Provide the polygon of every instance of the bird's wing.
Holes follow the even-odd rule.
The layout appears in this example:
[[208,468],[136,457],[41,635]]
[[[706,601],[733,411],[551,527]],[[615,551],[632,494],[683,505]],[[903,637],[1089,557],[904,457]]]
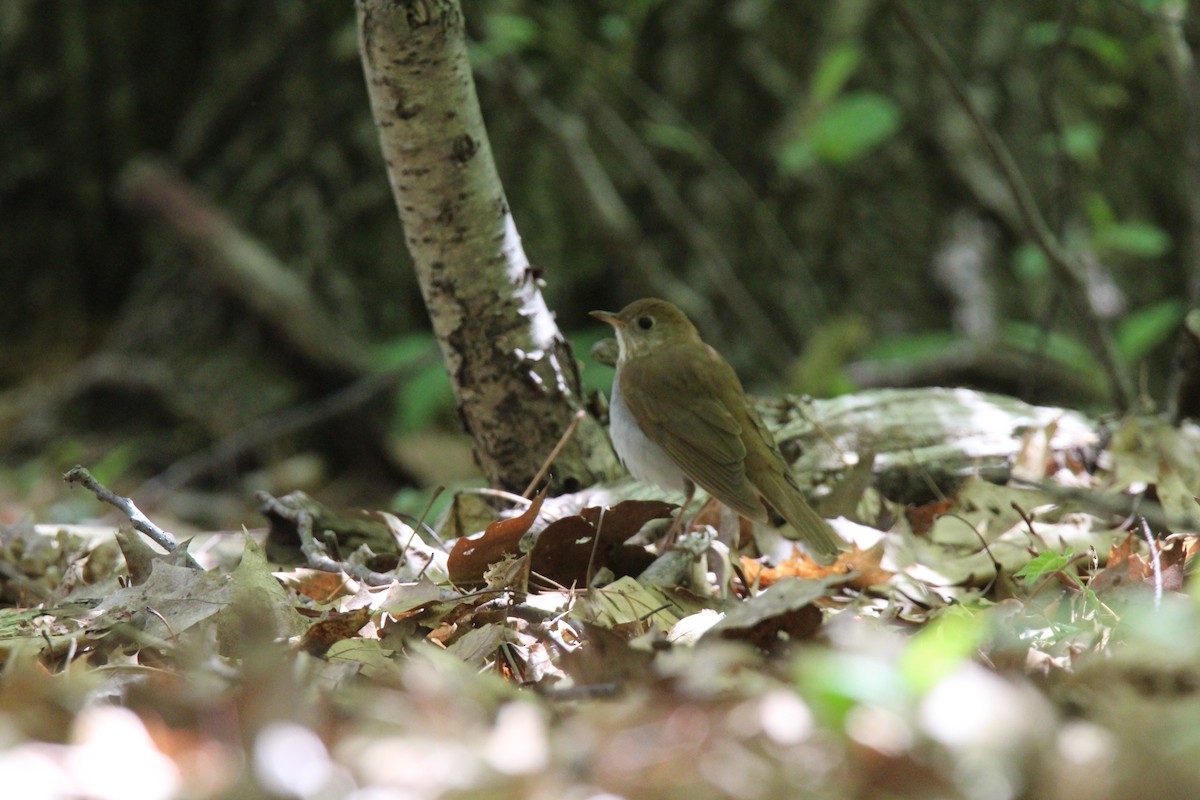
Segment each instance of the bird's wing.
[[839,551],[847,549],[846,543],[834,534],[827,522],[814,511],[804,498],[794,477],[773,436],[755,409],[746,405],[747,425],[753,427],[766,445],[770,455],[769,469],[759,478],[756,487],[766,502],[785,519],[794,533],[790,538],[800,538],[808,544],[810,553],[818,562],[828,563],[836,557]]
[[[767,519],[766,511],[745,473],[746,448],[742,440],[742,427],[737,410],[730,408],[721,383],[737,379],[731,368],[719,356],[699,362],[676,359],[669,348],[660,352],[631,360],[623,366],[622,390],[625,404],[641,429],[670,456],[689,479],[737,513],[760,522]],[[646,394],[627,391],[630,385],[655,385],[659,393],[672,397],[670,405],[648,402]]]

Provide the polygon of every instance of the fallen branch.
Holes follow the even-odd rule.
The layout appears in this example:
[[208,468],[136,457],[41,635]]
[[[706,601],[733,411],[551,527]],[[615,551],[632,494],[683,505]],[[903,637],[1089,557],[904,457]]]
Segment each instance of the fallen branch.
[[337,574],[345,574],[361,582],[372,585],[386,585],[396,581],[396,576],[373,571],[364,566],[336,560],[329,555],[323,543],[316,540],[314,530],[317,526],[317,515],[307,506],[307,499],[298,495],[277,499],[264,492],[256,494],[264,514],[276,516],[293,524],[300,543],[300,550],[310,568]]
[[[169,553],[176,553],[181,550],[174,536],[156,525],[138,509],[131,499],[116,494],[97,481],[86,468],[77,465],[63,475],[64,480],[68,485],[80,484],[95,494],[98,499],[118,509],[130,519],[133,528],[144,534]],[[183,561],[186,566],[196,569],[203,569],[187,551],[183,549]]]

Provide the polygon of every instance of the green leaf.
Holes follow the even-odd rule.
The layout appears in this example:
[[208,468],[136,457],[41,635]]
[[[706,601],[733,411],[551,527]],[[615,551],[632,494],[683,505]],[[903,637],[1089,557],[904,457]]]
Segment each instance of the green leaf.
[[905,682],[894,664],[883,658],[860,654],[829,651],[818,651],[806,655],[796,666],[795,682],[811,705],[817,717],[833,727],[841,727],[846,717],[855,706],[868,705],[897,710],[905,707],[911,701]]
[[588,356],[591,349],[597,342],[612,336],[612,329],[606,325],[568,333],[567,338],[577,359],[583,361],[583,368],[581,374],[584,395],[597,391],[607,394],[610,389],[614,370],[610,367],[595,361]]
[[862,355],[868,360],[884,362],[917,363],[938,358],[963,342],[962,337],[954,332],[946,331],[935,331],[904,336],[892,337],[881,340]]
[[[1067,42],[1073,47],[1088,53],[1104,65],[1117,72],[1124,71],[1128,63],[1128,55],[1125,43],[1121,40],[1097,29],[1075,25],[1067,34]],[[1061,26],[1055,22],[1040,22],[1027,26],[1025,36],[1026,42],[1035,47],[1056,47],[1062,36]]]
[[705,145],[692,131],[684,127],[657,122],[646,122],[639,126],[639,130],[643,139],[648,143],[656,147],[700,160],[705,151]]
[[781,172],[788,175],[795,175],[803,172],[815,166],[817,159],[810,141],[806,136],[800,135],[785,143],[777,156],[777,165]]
[[454,406],[453,388],[438,353],[437,345],[431,334],[422,332],[406,335],[373,349],[371,355],[372,367],[382,371],[415,367],[423,362],[427,365],[416,369],[404,382],[396,396],[395,426],[401,434],[426,427],[440,415],[448,413]]
[[899,666],[901,674],[912,691],[920,696],[954,672],[962,662],[971,658],[985,636],[986,627],[982,618],[963,606],[952,606],[916,635],[900,657]]
[[857,69],[862,55],[859,47],[853,43],[842,43],[835,46],[823,55],[812,78],[810,90],[812,102],[818,105],[823,105],[833,100],[841,91]]
[[1060,25],[1055,22],[1036,22],[1026,26],[1024,38],[1027,44],[1037,47],[1044,47],[1052,45],[1058,41],[1060,34]]
[[1103,135],[1102,128],[1092,123],[1083,123],[1067,127],[1063,133],[1063,148],[1072,159],[1079,163],[1087,165],[1098,163],[1099,158],[1099,150]]
[[380,371],[400,369],[436,354],[437,350],[436,342],[431,334],[426,332],[408,334],[393,340],[374,346],[370,354],[370,363],[373,368]]
[[1094,28],[1078,27],[1074,31],[1072,37],[1072,43],[1091,54],[1100,62],[1116,72],[1124,71],[1128,63],[1128,55],[1125,43],[1120,39]]
[[821,159],[834,164],[845,164],[851,162],[888,139],[899,129],[901,120],[899,108],[887,97],[871,92],[857,92],[846,95],[829,105],[817,118],[807,132],[814,153]]
[[1072,551],[1070,547],[1064,553],[1049,551],[1041,553],[1030,561],[1014,574],[1014,577],[1024,578],[1029,585],[1033,584],[1045,575],[1054,573],[1065,568],[1069,563],[1072,557]]
[[444,367],[440,363],[421,370],[405,383],[397,395],[396,425],[400,433],[418,430],[428,426],[441,415],[446,414],[454,408],[455,400],[452,385]]
[[503,12],[492,12],[485,17],[483,39],[469,43],[469,56],[473,67],[479,67],[501,57],[520,54],[536,44],[541,35],[540,28],[535,21],[525,16]]
[[1168,299],[1130,314],[1121,321],[1116,332],[1116,344],[1122,359],[1127,363],[1133,364],[1143,359],[1159,346],[1174,336],[1186,313],[1186,303],[1179,299]]
[[1022,322],[1008,322],[1003,329],[1003,339],[1012,346],[1030,353],[1041,353],[1047,358],[1082,374],[1102,375],[1103,371],[1090,349],[1077,340],[1053,331],[1047,332],[1040,326]]
[[1024,243],[1017,248],[1013,256],[1013,268],[1020,279],[1027,283],[1039,283],[1045,281],[1049,276],[1049,262],[1042,250],[1035,245],[1028,243]]
[[141,455],[140,449],[132,442],[124,442],[111,449],[97,462],[92,465],[90,470],[95,478],[102,484],[111,485],[127,474],[130,468],[137,462]]
[[1089,221],[1095,229],[1116,223],[1116,215],[1108,201],[1103,195],[1097,192],[1090,192],[1084,199],[1084,210]]
[[485,22],[486,40],[492,56],[498,56],[520,53],[535,43],[540,36],[540,30],[536,22],[525,16],[502,12],[494,12],[487,15]]
[[1160,228],[1150,223],[1135,221],[1115,222],[1098,228],[1093,235],[1093,245],[1100,253],[1113,252],[1138,258],[1157,258],[1166,253],[1172,244],[1168,234]]

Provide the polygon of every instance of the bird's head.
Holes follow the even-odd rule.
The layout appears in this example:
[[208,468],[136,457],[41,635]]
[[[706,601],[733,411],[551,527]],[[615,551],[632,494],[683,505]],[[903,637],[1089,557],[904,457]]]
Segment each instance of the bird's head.
[[700,340],[698,332],[684,313],[670,302],[656,298],[644,298],[634,301],[617,313],[598,311],[590,312],[592,316],[612,326],[616,334],[622,360],[637,357],[673,344]]

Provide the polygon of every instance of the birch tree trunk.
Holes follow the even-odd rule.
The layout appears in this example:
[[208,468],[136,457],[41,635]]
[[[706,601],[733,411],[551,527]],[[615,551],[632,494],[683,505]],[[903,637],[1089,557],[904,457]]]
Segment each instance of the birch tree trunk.
[[[474,441],[476,458],[491,484],[520,492],[532,478],[582,406],[576,360],[547,308],[520,241],[493,159],[468,61],[462,12],[457,0],[356,0],[360,50],[373,112],[392,189],[433,328],[455,388],[460,417]],[[556,488],[571,489],[589,485],[620,473],[602,426],[586,415],[552,469]]]

